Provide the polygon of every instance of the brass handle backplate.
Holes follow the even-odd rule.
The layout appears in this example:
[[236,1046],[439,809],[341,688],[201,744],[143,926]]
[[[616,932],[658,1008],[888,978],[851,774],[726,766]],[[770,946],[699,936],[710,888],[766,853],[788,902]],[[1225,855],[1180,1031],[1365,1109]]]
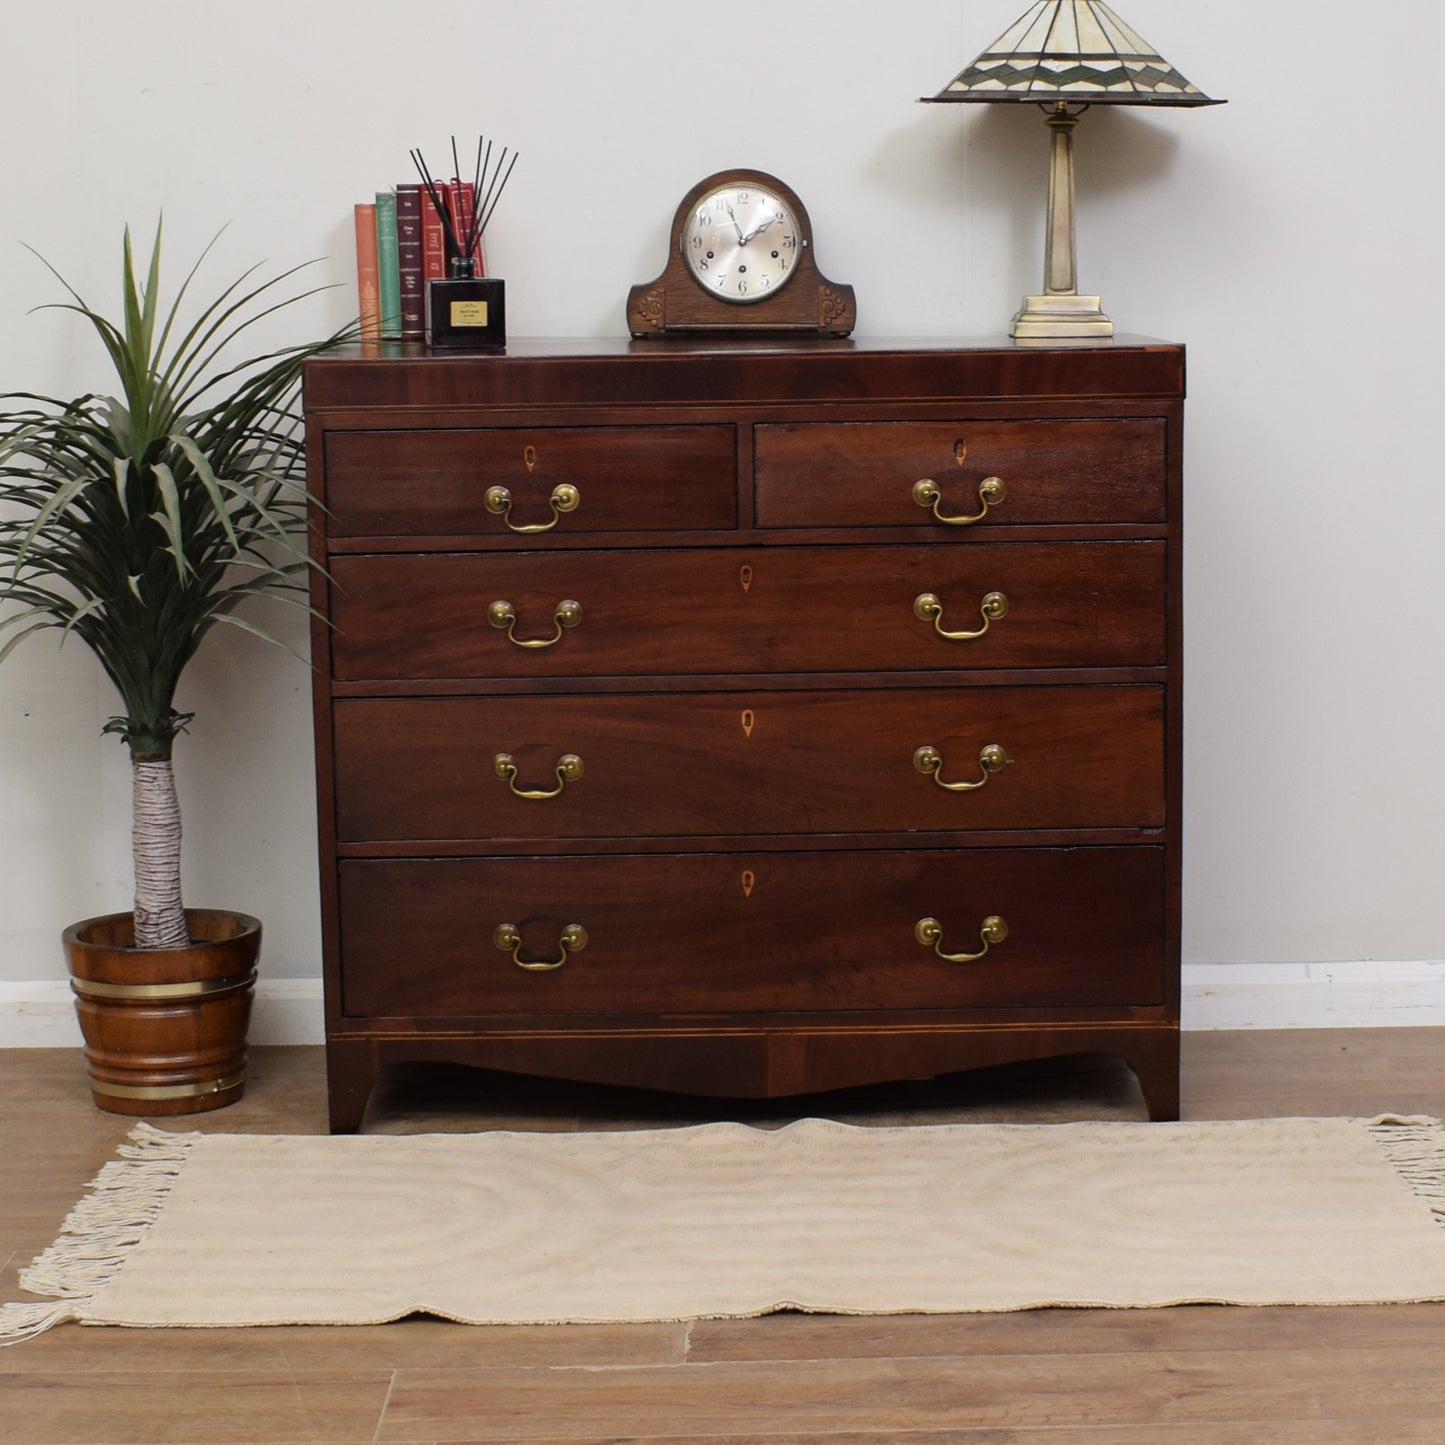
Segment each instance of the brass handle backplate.
[[912,495],[914,503],[921,508],[928,509],[939,522],[951,526],[970,526],[985,520],[991,508],[1003,502],[1006,496],[1006,486],[1000,478],[992,476],[981,480],[978,489],[978,496],[982,507],[978,513],[966,515],[946,515],[940,510],[941,500],[941,490],[936,482],[930,478],[921,479],[913,486]]
[[1009,610],[1008,598],[1000,591],[991,591],[982,598],[979,609],[984,624],[981,628],[971,631],[948,631],[942,625],[943,604],[935,594],[924,593],[915,598],[913,605],[914,615],[922,621],[931,621],[940,636],[951,641],[962,641],[980,638],[988,632],[992,623],[1005,617]]
[[569,782],[574,782],[583,776],[583,762],[579,755],[569,753],[562,755],[558,760],[555,771],[559,786],[551,790],[531,790],[519,788],[516,784],[518,768],[514,758],[510,754],[503,752],[494,756],[492,765],[495,776],[506,783],[515,796],[529,800],[545,800],[559,796]]
[[937,786],[952,792],[963,792],[976,790],[985,786],[991,776],[1012,761],[1005,749],[997,744],[988,744],[979,752],[979,759],[982,775],[979,780],[950,783],[943,781],[940,775],[944,762],[941,752],[933,745],[925,745],[917,749],[913,757],[914,766],[920,773],[932,777]]
[[499,950],[509,953],[517,966],[527,971],[542,972],[555,970],[566,963],[571,953],[582,951],[588,941],[588,934],[581,924],[569,924],[562,929],[559,940],[560,956],[554,960],[525,960],[521,958],[522,939],[520,930],[515,924],[505,923],[498,926],[493,935],[494,944]]
[[561,483],[554,488],[548,501],[553,515],[550,522],[520,525],[511,520],[512,497],[508,488],[498,485],[490,486],[484,495],[484,504],[490,512],[501,517],[508,529],[517,534],[535,534],[550,531],[557,525],[562,515],[577,510],[581,500],[579,490],[571,484]]
[[510,641],[516,646],[526,649],[539,649],[553,646],[561,639],[564,629],[575,627],[582,619],[582,609],[580,603],[570,599],[565,599],[557,604],[552,616],[557,630],[551,638],[524,639],[516,637],[517,614],[514,606],[510,601],[500,600],[492,602],[487,609],[487,619],[493,627],[505,630]]
[[942,947],[943,929],[938,920],[930,917],[920,919],[915,927],[915,937],[921,944],[932,947],[935,953],[945,961],[957,963],[977,961],[987,954],[991,946],[1002,943],[1008,937],[1008,925],[1001,916],[991,915],[983,920],[979,933],[982,949],[974,953],[951,954],[944,952]]

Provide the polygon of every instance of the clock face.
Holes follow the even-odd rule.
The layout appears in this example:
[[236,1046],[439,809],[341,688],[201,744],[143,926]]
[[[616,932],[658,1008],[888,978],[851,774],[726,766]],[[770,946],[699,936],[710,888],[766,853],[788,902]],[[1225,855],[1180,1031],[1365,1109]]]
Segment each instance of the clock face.
[[771,191],[749,183],[730,183],[703,196],[692,209],[679,240],[692,277],[710,294],[732,303],[749,304],[764,300],[790,281],[801,249],[806,242],[790,206]]

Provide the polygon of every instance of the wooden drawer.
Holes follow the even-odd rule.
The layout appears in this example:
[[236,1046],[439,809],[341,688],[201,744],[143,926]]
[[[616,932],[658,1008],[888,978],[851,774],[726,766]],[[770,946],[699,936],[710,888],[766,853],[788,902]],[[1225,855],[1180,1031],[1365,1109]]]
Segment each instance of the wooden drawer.
[[[559,483],[576,488],[577,505],[562,514],[547,539],[608,532],[733,528],[736,524],[736,444],[733,426],[671,426],[330,432],[325,443],[328,532],[336,537],[400,535],[512,535],[508,520],[518,527],[544,525],[555,520],[550,500]],[[506,487],[512,502],[507,518],[487,508],[486,493],[494,486]]]
[[[1157,542],[990,544],[967,548],[879,546],[336,557],[332,563],[333,675],[340,680],[637,675],[1158,665],[1165,657],[1165,545]],[[983,602],[992,592],[1006,596],[1008,611],[972,640],[948,640],[938,633],[981,631]],[[529,650],[487,622],[493,602],[512,603],[516,639],[556,643]],[[568,629],[554,621],[560,603],[580,603],[581,619]],[[937,596],[942,610],[936,624],[915,612],[918,597]]]
[[[349,861],[340,866],[342,946],[347,956],[343,1009],[351,1017],[520,1015],[664,1015],[813,1010],[870,1011],[1149,1005],[1163,1001],[1163,850],[1139,848],[645,856]],[[1008,935],[974,962],[946,962],[915,936],[918,921],[932,917],[942,925],[941,949],[954,955],[979,952],[982,921],[996,915],[1006,920]],[[498,925],[511,923],[519,930],[521,962],[566,962],[550,972],[525,970],[493,938]],[[569,923],[586,929],[585,946],[567,955],[559,940]]]
[[1005,484],[1005,497],[979,525],[985,532],[1012,525],[1087,523],[1160,523],[1165,515],[1166,473],[1165,425],[1161,418],[1102,420],[816,423],[757,426],[754,433],[757,524],[764,527],[849,527],[934,525],[940,533],[962,539],[978,528],[944,526],[914,501],[913,490],[919,479],[933,479],[940,491],[939,510],[946,517],[978,514],[980,482],[995,475]]
[[[1161,826],[1163,819],[1163,692],[1156,686],[1113,686],[462,698],[458,699],[344,699],[335,704],[334,733],[338,837],[343,843],[596,838]],[[948,783],[988,781],[971,791],[948,791],[914,759],[919,748],[934,747],[943,759],[937,777]],[[1012,760],[988,773],[980,754],[995,744]],[[568,754],[581,759],[581,774],[563,782],[557,769]],[[497,754],[513,758],[517,773],[509,780],[497,775]],[[516,796],[520,791],[557,794],[543,799]]]

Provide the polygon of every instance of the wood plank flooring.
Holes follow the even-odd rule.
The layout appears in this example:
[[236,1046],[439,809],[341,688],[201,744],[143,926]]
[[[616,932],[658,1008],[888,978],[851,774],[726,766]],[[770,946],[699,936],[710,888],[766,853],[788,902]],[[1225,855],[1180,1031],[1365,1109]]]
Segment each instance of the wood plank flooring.
[[[989,1316],[803,1317],[610,1327],[472,1328],[419,1319],[381,1327],[168,1331],[64,1328],[0,1352],[0,1445],[480,1445],[500,1442],[809,1445],[819,1442],[990,1445],[1404,1445],[1445,1443],[1445,1305],[1373,1308],[1045,1311]],[[506,1127],[557,1129],[633,1127],[731,1117],[757,1122],[817,1113],[861,1123],[1144,1117],[1132,1075],[1106,1060],[1076,1060],[732,1110],[721,1104],[440,1069],[401,1071],[378,1091],[365,1127],[388,1132]],[[1395,1112],[1445,1114],[1445,1029],[1186,1034],[1183,1098],[1188,1119]],[[65,1050],[0,1050],[0,1299],[20,1299],[16,1271],[49,1242],[86,1181],[111,1157],[131,1122],[93,1109],[77,1052]],[[324,1067],[319,1047],[256,1050],[247,1098],[233,1108],[171,1125],[227,1132],[324,1133]]]

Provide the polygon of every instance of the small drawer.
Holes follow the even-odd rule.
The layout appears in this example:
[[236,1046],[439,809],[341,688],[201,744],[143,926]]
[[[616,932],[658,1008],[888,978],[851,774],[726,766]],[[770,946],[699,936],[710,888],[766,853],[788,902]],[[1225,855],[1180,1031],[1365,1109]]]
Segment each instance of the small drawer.
[[[594,1016],[1154,1006],[1164,1001],[1165,871],[1162,848],[1127,848],[645,856],[348,861],[340,865],[343,1012],[350,1017]],[[1002,918],[1007,936],[995,925],[985,950],[985,921]]]
[[1163,690],[1155,685],[906,689],[413,699],[339,699],[333,708],[338,841],[420,847],[447,840],[609,839],[877,832],[1160,827],[1164,821]]
[[329,432],[326,438],[325,498],[331,536],[483,536],[542,535],[559,540],[582,534],[634,531],[729,529],[736,526],[736,437],[731,425]]
[[[1166,516],[1166,429],[1162,418],[1096,420],[822,423],[760,425],[755,430],[756,519],[761,527],[899,527],[927,525],[954,536],[1018,525],[1113,523],[1159,524]],[[983,483],[992,477],[1002,484],[1002,499],[984,506]],[[977,524],[947,525],[940,518],[979,518]],[[917,488],[924,481],[934,483],[932,490]]]
[[1165,543],[1151,542],[990,543],[962,549],[936,545],[556,552],[339,556],[332,560],[333,671],[338,680],[513,678],[1074,667],[1155,666],[1165,661]]

